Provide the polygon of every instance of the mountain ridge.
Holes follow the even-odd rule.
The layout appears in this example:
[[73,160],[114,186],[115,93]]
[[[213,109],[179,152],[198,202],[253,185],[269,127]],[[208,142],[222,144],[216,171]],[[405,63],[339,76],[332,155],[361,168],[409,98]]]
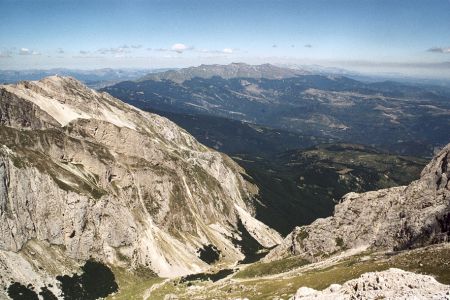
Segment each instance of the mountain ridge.
[[327,76],[311,74],[277,79],[236,77],[227,79],[219,76],[207,78],[196,77],[178,82],[168,80],[150,79],[138,82],[126,81],[102,89],[110,94],[142,109],[182,114],[206,115],[226,118],[305,135],[351,142],[373,146],[403,155],[432,156],[435,147],[443,146],[441,142],[450,139],[448,132],[450,108],[448,91],[431,86],[414,86],[395,83],[367,83],[340,76]]
[[178,83],[182,83],[187,80],[190,80],[197,77],[207,79],[217,76],[225,79],[238,78],[244,78],[248,77],[253,78],[281,79],[285,78],[294,77],[311,73],[309,71],[298,69],[292,69],[283,67],[279,67],[271,64],[251,65],[244,63],[232,63],[227,65],[221,65],[217,64],[211,65],[207,65],[203,64],[196,67],[191,67],[174,70],[170,70],[163,72],[147,74],[136,81],[140,82],[150,80],[154,80],[158,81],[165,80],[169,80]]
[[[165,118],[139,110],[108,95],[91,90],[72,78],[53,76],[37,82],[22,82],[14,85],[0,86],[0,131],[2,143],[0,150],[0,227],[0,259],[7,269],[0,272],[0,281],[4,287],[13,279],[39,287],[46,286],[50,281],[56,290],[55,276],[73,269],[78,263],[91,257],[113,265],[149,268],[161,276],[171,277],[207,270],[216,264],[231,265],[244,258],[240,244],[244,230],[264,248],[271,248],[282,240],[279,234],[254,218],[254,195],[258,192],[257,187],[247,182],[242,176],[246,172],[225,155],[203,146],[185,131]],[[52,257],[56,247],[63,247],[57,256],[72,261],[72,269],[68,269],[63,265],[50,267],[43,257],[26,255],[28,247],[37,247]],[[210,265],[197,256],[200,248],[213,244],[218,252],[218,260]],[[33,271],[25,275],[12,268],[11,261]],[[243,229],[239,229],[239,222],[243,223]]]

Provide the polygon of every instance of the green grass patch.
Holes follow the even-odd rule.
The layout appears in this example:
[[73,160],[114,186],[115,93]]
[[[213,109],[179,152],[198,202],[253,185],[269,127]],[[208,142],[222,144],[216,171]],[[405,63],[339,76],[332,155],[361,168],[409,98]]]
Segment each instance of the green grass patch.
[[259,262],[251,265],[247,267],[236,273],[235,278],[250,278],[270,275],[282,273],[298,268],[307,264],[309,264],[309,261],[296,257],[293,257],[265,263],[266,262]]
[[301,265],[301,260],[297,257],[282,260],[269,263],[256,263],[237,273],[232,279],[216,284],[202,284],[198,290],[187,292],[186,286],[176,286],[171,282],[159,288],[153,299],[163,299],[165,294],[170,293],[176,294],[181,299],[232,299],[245,297],[254,300],[271,300],[277,297],[287,299],[293,295],[299,287],[306,286],[319,290],[327,288],[330,284],[335,283],[341,284],[347,281],[358,277],[367,272],[381,271],[390,268],[397,268],[422,274],[433,275],[440,283],[450,284],[450,247],[435,246],[421,249],[390,254],[376,254],[364,253],[350,257],[340,262],[325,268],[317,268],[301,272],[301,268],[295,276],[295,270],[289,274],[268,278],[261,277],[296,269],[295,264]]
[[141,272],[143,271],[134,272],[121,268],[117,267],[113,267],[112,269],[119,287],[119,290],[116,294],[108,296],[106,299],[113,300],[142,300],[144,294],[147,289],[151,288],[152,285],[159,283],[163,281],[163,279],[155,276],[153,272]]

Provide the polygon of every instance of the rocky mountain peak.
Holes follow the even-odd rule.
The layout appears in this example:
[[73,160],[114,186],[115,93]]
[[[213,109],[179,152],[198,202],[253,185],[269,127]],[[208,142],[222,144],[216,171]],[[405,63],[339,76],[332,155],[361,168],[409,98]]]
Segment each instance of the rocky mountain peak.
[[[244,258],[245,237],[253,239],[263,248],[271,248],[282,241],[279,234],[256,219],[253,201],[259,189],[242,177],[245,171],[225,155],[203,146],[185,131],[165,118],[139,110],[108,95],[91,90],[72,78],[53,76],[41,80],[0,86],[0,263],[6,267],[0,274],[0,282],[4,285],[13,280],[40,286],[45,282],[54,282],[54,275],[72,271],[80,263],[90,258],[126,268],[147,268],[162,276],[169,277],[205,271],[217,264],[232,265]],[[214,261],[207,260],[199,254],[205,249],[215,249]],[[46,257],[71,263],[56,265],[49,263]],[[28,255],[31,248],[40,248],[38,256]],[[14,264],[24,268],[15,269]]]
[[88,93],[92,91],[79,81],[74,78],[69,76],[65,76],[53,75],[54,76],[49,76],[37,81],[21,81],[15,85],[19,89],[25,89],[41,93],[48,96],[54,96],[58,93],[71,95],[81,92]]
[[448,145],[442,149],[423,170],[421,174],[421,181],[427,181],[427,184],[432,185],[434,181],[436,186],[436,190],[450,190],[450,183],[449,185],[450,177],[450,145]]
[[76,119],[90,119],[90,118],[108,121],[120,127],[136,128],[136,124],[130,118],[129,113],[134,110],[132,107],[104,93],[100,93],[88,88],[74,78],[57,76],[50,76],[38,81],[24,81],[17,84],[0,86],[0,88],[25,100],[32,103],[38,108],[54,118],[61,126],[65,126],[70,122]]

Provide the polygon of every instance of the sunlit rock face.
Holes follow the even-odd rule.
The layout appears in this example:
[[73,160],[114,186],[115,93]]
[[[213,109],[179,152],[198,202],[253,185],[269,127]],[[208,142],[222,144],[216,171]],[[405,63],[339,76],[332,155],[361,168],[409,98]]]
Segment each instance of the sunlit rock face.
[[[32,283],[36,286],[58,274],[70,272],[77,263],[92,258],[113,265],[149,268],[161,276],[174,276],[205,271],[212,266],[198,257],[199,250],[212,244],[220,255],[215,262],[230,265],[244,258],[238,243],[242,234],[238,229],[238,223],[242,222],[250,234],[264,247],[272,247],[282,241],[279,234],[254,218],[253,198],[258,192],[257,187],[244,180],[241,175],[245,172],[227,156],[212,150],[199,143],[188,133],[165,118],[139,110],[108,95],[91,90],[72,78],[53,76],[39,81],[0,86],[0,264],[0,277],[3,284],[12,279]],[[67,263],[51,264],[45,255]],[[30,272],[22,272],[14,266],[28,268]]]
[[291,255],[299,255],[313,261],[322,259],[349,250],[404,250],[427,245],[450,241],[450,143],[440,151],[423,170],[420,178],[409,185],[359,194],[355,193],[350,193],[344,196],[340,204],[336,205],[334,215],[325,219],[318,219],[310,225],[296,228],[293,232],[286,237],[283,243],[271,251],[264,259],[272,260]]
[[381,272],[371,272],[365,273],[358,278],[346,282],[342,285],[336,284],[332,284],[326,289],[319,291],[306,287],[299,288],[297,292],[290,300],[321,300],[336,299],[340,300],[357,299],[394,299],[398,300],[409,299],[444,299],[448,298],[449,286],[437,282],[435,278],[427,275],[417,274],[398,269],[392,268]]

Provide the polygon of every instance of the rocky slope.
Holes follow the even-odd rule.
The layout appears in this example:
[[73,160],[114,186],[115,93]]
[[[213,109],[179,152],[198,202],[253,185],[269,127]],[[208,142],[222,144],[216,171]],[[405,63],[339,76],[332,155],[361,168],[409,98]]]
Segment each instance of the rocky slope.
[[300,288],[291,300],[308,300],[310,299],[323,300],[366,299],[393,299],[397,300],[404,299],[446,299],[450,298],[450,286],[439,283],[433,277],[404,271],[399,269],[392,268],[381,272],[369,272],[356,279],[350,280],[342,285],[334,284],[322,291],[317,291],[313,289],[305,287]]
[[319,219],[307,226],[298,227],[290,234],[286,238],[282,244],[271,251],[265,260],[273,260],[292,255],[296,255],[311,261],[317,261],[348,249],[364,249],[385,251],[409,249],[426,245],[448,241],[450,234],[450,143],[433,158],[421,173],[421,178],[406,186],[397,187],[359,194],[355,193],[348,193],[335,208],[334,216],[324,219]]
[[230,265],[244,258],[240,246],[244,229],[264,247],[272,247],[282,241],[279,234],[254,218],[253,198],[258,192],[257,187],[245,181],[241,175],[244,171],[229,158],[202,145],[186,132],[167,119],[134,108],[106,94],[91,90],[72,78],[54,76],[38,81],[0,86],[0,284],[5,287],[11,280],[32,284],[37,287],[54,280],[54,275],[66,272],[89,257],[117,266],[147,267],[161,276],[174,276],[204,271],[211,266],[199,257],[198,251],[212,244],[220,255],[217,264]]
[[277,130],[249,123],[212,116],[168,113],[158,111],[157,113],[166,117],[187,131],[203,144],[227,154],[243,167],[260,190],[256,212],[259,219],[285,236],[297,226],[308,225],[316,219],[331,216],[336,202],[349,192],[364,192],[408,184],[420,177],[420,173],[430,159],[394,155],[368,146],[338,142],[331,139],[323,139],[282,130]]

